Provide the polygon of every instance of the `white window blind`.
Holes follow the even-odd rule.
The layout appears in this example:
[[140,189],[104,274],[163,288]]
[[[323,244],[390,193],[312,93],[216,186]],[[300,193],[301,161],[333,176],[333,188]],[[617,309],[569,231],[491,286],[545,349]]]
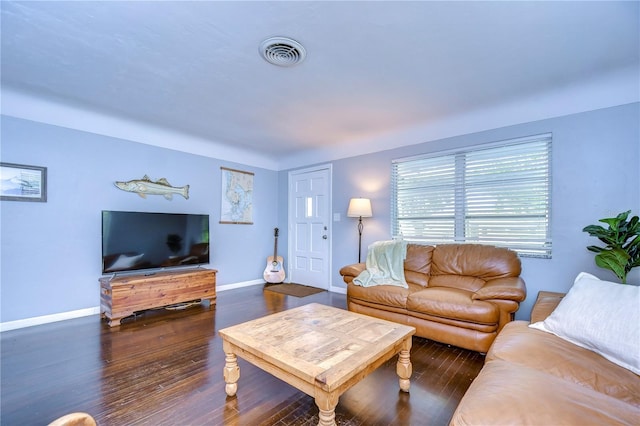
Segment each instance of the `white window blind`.
[[433,244],[457,242],[488,244],[511,248],[524,256],[551,257],[550,217],[551,157],[551,134],[546,134],[453,152],[394,160],[392,164],[392,235],[396,238]]

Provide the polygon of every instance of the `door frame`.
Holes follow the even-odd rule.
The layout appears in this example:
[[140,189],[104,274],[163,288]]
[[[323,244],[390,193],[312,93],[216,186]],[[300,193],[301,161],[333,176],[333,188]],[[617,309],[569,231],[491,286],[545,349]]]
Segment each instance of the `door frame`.
[[325,170],[327,170],[328,175],[328,203],[327,208],[328,212],[327,225],[328,229],[327,232],[329,243],[327,246],[327,291],[331,291],[333,287],[332,282],[332,259],[333,245],[332,241],[333,225],[333,211],[332,207],[333,203],[333,178],[333,170],[332,163],[328,163],[300,169],[292,170],[288,172],[287,192],[287,227],[288,233],[287,255],[290,260],[287,267],[288,276],[292,278],[291,269],[291,261],[293,254],[295,224],[293,220],[292,208],[294,207],[292,186],[293,182],[292,176]]

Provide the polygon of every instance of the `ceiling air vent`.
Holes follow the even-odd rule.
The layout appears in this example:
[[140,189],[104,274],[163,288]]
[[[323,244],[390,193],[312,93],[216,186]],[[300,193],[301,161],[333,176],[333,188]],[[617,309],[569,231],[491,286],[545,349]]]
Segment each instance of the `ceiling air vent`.
[[279,66],[287,67],[295,65],[303,61],[306,55],[306,51],[302,45],[294,40],[283,37],[272,37],[262,42],[260,46],[260,54],[269,63]]

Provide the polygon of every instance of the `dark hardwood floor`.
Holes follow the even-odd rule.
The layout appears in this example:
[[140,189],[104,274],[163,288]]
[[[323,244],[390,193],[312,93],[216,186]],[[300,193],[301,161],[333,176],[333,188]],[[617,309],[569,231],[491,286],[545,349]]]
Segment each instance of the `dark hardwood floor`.
[[[263,290],[262,285],[220,292],[216,306],[209,308],[203,305],[175,311],[149,311],[134,318],[124,320],[121,326],[110,329],[97,315],[5,332],[0,335],[1,353],[1,401],[0,422],[3,426],[43,425],[69,412],[82,411],[90,413],[100,425],[316,425],[318,410],[312,398],[239,358],[241,376],[236,397],[226,397],[222,373],[224,360],[218,329],[271,313],[313,302],[346,308],[345,295],[324,292],[303,298],[297,298]],[[481,354],[414,337],[411,357],[413,368],[410,393],[400,392],[395,371],[396,358],[392,359],[342,395],[335,412],[338,425],[446,425],[462,396],[483,365],[484,358]]]

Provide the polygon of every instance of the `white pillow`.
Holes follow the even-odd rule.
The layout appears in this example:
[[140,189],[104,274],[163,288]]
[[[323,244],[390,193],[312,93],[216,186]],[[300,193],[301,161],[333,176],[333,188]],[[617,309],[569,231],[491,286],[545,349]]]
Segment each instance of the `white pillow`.
[[531,324],[530,327],[554,334],[561,338],[586,349],[594,351],[614,363],[632,371],[636,374],[640,374],[640,287],[628,284],[620,284],[601,280],[590,274],[582,272],[576,278],[572,287],[553,312],[543,321]]

